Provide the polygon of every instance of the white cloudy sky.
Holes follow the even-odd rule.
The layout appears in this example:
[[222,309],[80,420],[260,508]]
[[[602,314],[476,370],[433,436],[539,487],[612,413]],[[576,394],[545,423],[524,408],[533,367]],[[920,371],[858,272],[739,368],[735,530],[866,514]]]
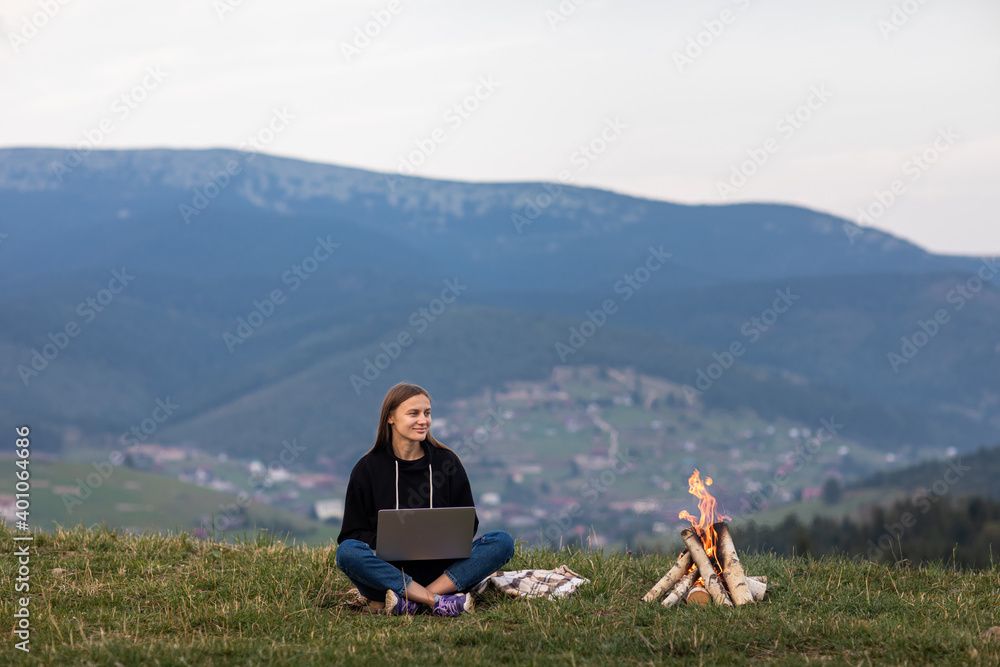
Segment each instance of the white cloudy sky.
[[[563,0],[562,7],[575,9],[562,22],[552,22],[560,0],[473,2],[469,0],[374,0],[1,0],[0,22],[0,146],[74,146],[110,118],[114,129],[99,139],[101,147],[234,147],[266,126],[276,107],[295,117],[266,147],[267,153],[390,172],[439,126],[445,138],[417,170],[418,175],[479,181],[554,180],[562,169],[572,169],[577,183],[678,202],[769,201],[794,203],[856,219],[858,210],[900,178],[896,200],[875,224],[935,251],[983,255],[1000,252],[1000,169],[1000,4],[994,0],[701,0]],[[725,201],[717,185],[771,137],[776,152]],[[615,117],[627,127],[582,173],[572,162],[574,153]],[[348,59],[342,46],[390,3],[399,10],[360,53]],[[500,84],[458,127],[444,119],[446,111],[475,91],[481,76]],[[125,119],[115,100],[141,83],[148,67],[166,74]],[[777,124],[808,100],[813,88],[831,93],[791,135]],[[707,46],[681,69],[675,59],[698,35]],[[934,155],[934,137],[947,128],[957,137],[947,151]],[[926,150],[937,160],[924,171],[907,168],[907,161]],[[707,29],[727,9],[729,21],[715,37]],[[888,31],[895,7],[898,30]]]

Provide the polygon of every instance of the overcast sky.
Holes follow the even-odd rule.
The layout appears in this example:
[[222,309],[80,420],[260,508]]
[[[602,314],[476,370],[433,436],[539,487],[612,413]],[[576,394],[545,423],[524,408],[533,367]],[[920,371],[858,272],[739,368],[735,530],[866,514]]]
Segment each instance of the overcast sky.
[[873,224],[940,253],[1000,254],[1000,3],[995,0],[712,0],[507,0],[498,3],[451,0],[143,0],[2,0],[0,7],[0,146],[73,146],[89,140],[107,147],[238,147],[253,135],[268,153],[341,165],[473,181],[554,180],[567,169],[578,184],[683,203],[766,201],[798,204],[858,221],[858,208],[869,208]]

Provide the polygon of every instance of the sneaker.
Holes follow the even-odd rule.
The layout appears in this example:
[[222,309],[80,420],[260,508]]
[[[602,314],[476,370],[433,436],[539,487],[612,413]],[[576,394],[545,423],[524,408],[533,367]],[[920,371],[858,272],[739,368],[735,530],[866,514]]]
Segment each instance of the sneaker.
[[471,594],[459,594],[455,595],[441,595],[435,603],[433,609],[433,614],[439,616],[455,617],[465,613],[473,612],[474,606],[474,601]]
[[413,615],[417,613],[419,608],[418,603],[399,597],[393,590],[387,590],[385,600],[384,613],[391,615]]

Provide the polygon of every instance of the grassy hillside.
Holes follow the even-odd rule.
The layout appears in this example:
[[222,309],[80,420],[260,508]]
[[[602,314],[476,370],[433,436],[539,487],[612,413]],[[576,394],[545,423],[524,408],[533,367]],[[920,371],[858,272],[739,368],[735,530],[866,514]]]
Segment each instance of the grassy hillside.
[[743,527],[747,545],[753,548],[781,554],[804,554],[818,556],[841,554],[889,563],[903,559],[919,563],[937,561],[964,567],[987,567],[995,564],[1000,545],[1000,503],[988,499],[976,498],[950,499],[932,495],[903,500],[887,505],[877,505],[858,518],[838,519],[818,516],[808,523],[799,522],[792,514],[778,525],[762,527],[749,525]]
[[839,502],[831,504],[819,498],[814,498],[771,507],[747,516],[743,521],[751,521],[760,526],[773,526],[791,516],[801,523],[808,523],[817,518],[839,520],[845,518],[861,519],[866,517],[877,504],[889,504],[900,495],[891,491],[864,489],[845,491]]
[[[372,426],[362,415],[375,414],[385,389],[403,378],[424,384],[439,401],[467,396],[512,380],[537,380],[548,376],[554,366],[568,363],[628,366],[681,383],[696,384],[699,372],[715,362],[711,352],[658,334],[621,328],[616,314],[575,352],[560,359],[555,344],[569,341],[570,327],[580,327],[581,318],[475,305],[474,286],[432,321],[411,317],[436,297],[426,283],[414,282],[404,290],[390,275],[344,271],[331,267],[293,294],[243,343],[230,352],[221,338],[278,279],[218,279],[207,293],[194,282],[138,273],[134,284],[88,325],[74,313],[78,301],[99,288],[104,275],[77,276],[74,285],[42,286],[36,294],[6,300],[0,318],[0,402],[21,420],[58,434],[39,443],[49,452],[58,449],[66,429],[77,429],[90,439],[105,437],[108,448],[117,446],[118,437],[151,416],[157,400],[169,398],[180,407],[158,427],[154,438],[193,442],[203,449],[269,457],[276,443],[293,437],[310,444],[307,456],[340,454],[347,442],[357,450],[370,439]],[[807,383],[740,362],[729,369],[703,395],[705,405],[725,410],[751,409],[766,418],[781,417],[808,423],[833,414],[855,438],[882,447],[968,441],[970,421],[955,416],[956,422],[856,398],[841,389]],[[17,366],[30,363],[30,349],[41,347],[70,320],[80,323],[83,331],[25,388]],[[366,366],[404,332],[413,340],[369,386],[354,386],[351,377],[364,377]],[[634,308],[649,308],[638,296]]]
[[[970,291],[965,285],[974,273],[903,275],[879,274],[830,278],[792,278],[779,282],[708,288],[658,296],[658,306],[627,314],[628,323],[642,324],[677,339],[719,349],[735,339],[748,341],[740,332],[747,321],[773,302],[775,290],[789,288],[800,299],[748,349],[746,361],[778,367],[885,402],[946,409],[992,422],[994,430],[1000,429],[1000,417],[994,396],[1000,388],[1000,360],[995,333],[1000,327],[1000,291],[997,280],[985,283],[980,291]],[[887,357],[890,352],[902,357],[902,336],[911,340],[917,331],[920,345],[893,366]],[[932,335],[924,345],[921,321]],[[933,322],[935,313],[942,313],[943,324]]]
[[[961,293],[955,288],[970,279],[971,273],[910,275],[882,273],[856,276],[788,277],[778,281],[741,283],[681,290],[648,292],[641,295],[641,307],[623,309],[615,324],[657,332],[673,339],[722,353],[736,340],[746,347],[739,363],[784,369],[818,382],[847,389],[854,394],[895,405],[910,405],[937,412],[940,418],[961,415],[991,425],[994,434],[1000,430],[1000,414],[994,397],[1000,389],[1000,360],[995,333],[1000,327],[1000,278],[984,284],[980,291]],[[593,297],[588,294],[509,293],[490,295],[489,302],[572,315],[592,306]],[[909,338],[942,309],[947,317],[944,325],[929,324],[927,329],[935,334],[911,358],[905,358],[894,368],[888,361],[889,351],[901,355],[903,336]],[[787,311],[764,324],[761,313],[774,304],[777,289],[796,297]]]
[[1000,446],[985,448],[947,460],[933,460],[895,470],[881,471],[848,485],[839,501],[831,505],[818,498],[767,508],[746,518],[762,526],[774,526],[791,516],[804,525],[817,518],[836,520],[847,518],[859,523],[868,519],[877,507],[887,508],[897,501],[909,501],[911,505],[923,496],[935,500],[946,496],[950,498],[972,497],[1000,499],[1000,487],[995,483],[1000,473]]
[[[226,525],[222,517],[237,517],[236,495],[212,490],[165,477],[117,467],[104,478],[92,465],[34,459],[31,463],[32,486],[30,523],[45,531],[64,526],[82,526],[105,525],[111,528],[159,531],[191,531],[199,526],[203,517],[215,517],[217,528]],[[338,530],[320,522],[260,503],[250,503],[242,514],[243,522],[230,532],[241,533],[259,528],[281,535],[289,534],[301,541],[321,544],[335,538]],[[0,494],[14,494],[15,477],[11,474],[0,477]],[[88,487],[88,480],[101,482]],[[72,489],[82,489],[82,493],[74,494]],[[105,459],[105,470],[112,470]]]
[[[254,539],[234,545],[194,540],[187,536],[131,536],[92,529],[36,535],[30,562],[31,653],[18,655],[17,664],[316,665],[385,662],[395,664],[642,664],[659,663],[727,665],[762,659],[774,664],[900,664],[996,665],[1000,658],[1000,643],[980,637],[1000,621],[995,605],[1000,568],[962,574],[935,565],[913,569],[855,563],[841,559],[813,560],[746,555],[744,565],[751,573],[768,576],[775,586],[763,603],[744,608],[686,607],[668,610],[639,600],[674,558],[518,550],[507,568],[551,568],[563,563],[591,580],[565,601],[510,599],[490,591],[479,599],[475,613],[454,620],[422,616],[399,618],[364,614],[347,607],[349,582],[335,567],[333,548],[290,547],[267,539]],[[0,561],[3,582],[14,581],[16,561],[9,557]],[[12,532],[0,527],[0,545],[8,555],[15,550]],[[0,599],[4,619],[13,617],[13,596],[5,593]],[[7,635],[4,656],[14,652],[15,636]]]
[[860,489],[899,490],[905,492],[913,492],[924,488],[933,492],[933,485],[949,475],[949,479],[954,478],[955,474],[961,473],[961,484],[953,487],[948,483],[949,491],[957,495],[986,497],[1000,499],[1000,486],[997,482],[1000,477],[1000,445],[989,448],[982,447],[976,451],[965,454],[954,460],[956,472],[948,473],[952,468],[947,461],[930,461],[895,471],[881,472],[854,485]]
[[915,561],[938,560],[968,565],[991,564],[1000,543],[1000,494],[995,481],[1000,469],[1000,446],[941,461],[931,461],[892,471],[880,472],[848,487],[838,502],[828,503],[818,498],[774,507],[747,517],[744,523],[751,544],[780,553],[842,553],[889,561],[903,557]]

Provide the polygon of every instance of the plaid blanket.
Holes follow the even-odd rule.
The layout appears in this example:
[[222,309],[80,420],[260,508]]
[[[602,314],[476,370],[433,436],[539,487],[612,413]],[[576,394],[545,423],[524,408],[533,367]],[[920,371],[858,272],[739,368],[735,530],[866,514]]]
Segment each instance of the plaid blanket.
[[571,570],[566,565],[561,565],[554,570],[539,569],[511,571],[498,571],[475,586],[471,591],[476,594],[481,594],[491,583],[504,593],[530,598],[541,597],[559,598],[573,593],[580,585],[590,581]]
[[[530,598],[542,597],[559,598],[573,593],[581,584],[590,582],[589,580],[572,571],[564,564],[554,570],[534,569],[535,570],[498,571],[470,589],[474,595],[479,595],[491,584],[506,594]],[[353,586],[346,593],[336,594],[341,600],[337,606],[345,607],[360,611],[371,611],[368,605],[368,600]],[[325,590],[331,584],[333,575],[331,571],[324,583],[324,589],[319,596],[324,602],[334,594],[329,590]]]

